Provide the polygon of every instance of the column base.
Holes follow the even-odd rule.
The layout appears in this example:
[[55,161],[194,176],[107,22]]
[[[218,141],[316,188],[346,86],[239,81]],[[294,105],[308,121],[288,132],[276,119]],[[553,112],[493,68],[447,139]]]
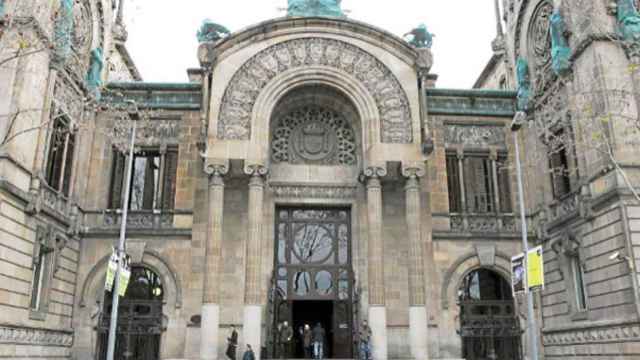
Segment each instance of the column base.
[[201,325],[200,356],[200,360],[216,360],[218,356],[219,320],[220,309],[218,304],[202,304]]
[[[244,340],[244,344],[249,344],[253,349],[256,359],[260,359],[261,346],[262,316],[262,306],[258,305],[245,305],[244,310],[243,334]],[[240,354],[244,353],[245,348],[241,350]]]
[[388,355],[387,342],[387,331],[386,308],[385,306],[370,306],[368,311],[369,317],[369,322],[372,332],[372,354],[374,360],[387,360]]
[[420,360],[428,359],[429,354],[427,341],[428,337],[428,332],[427,311],[425,306],[417,306],[415,307],[410,307],[409,312],[409,326],[410,340],[411,354],[413,359]]

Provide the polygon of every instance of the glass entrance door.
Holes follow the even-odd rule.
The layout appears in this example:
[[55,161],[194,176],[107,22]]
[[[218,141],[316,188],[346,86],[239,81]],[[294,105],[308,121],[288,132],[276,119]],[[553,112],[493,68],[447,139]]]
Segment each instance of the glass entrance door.
[[[304,339],[302,329],[306,323],[312,328],[320,323],[325,333],[325,358],[352,358],[353,329],[353,279],[351,245],[351,215],[349,209],[339,208],[305,208],[283,207],[276,210],[276,253],[272,299],[273,305],[273,319],[271,339],[272,354],[276,357],[295,358],[303,358],[305,354],[303,349]],[[293,326],[294,340],[290,346],[284,347],[278,343],[278,330],[284,322]],[[287,354],[279,354],[286,348]]]

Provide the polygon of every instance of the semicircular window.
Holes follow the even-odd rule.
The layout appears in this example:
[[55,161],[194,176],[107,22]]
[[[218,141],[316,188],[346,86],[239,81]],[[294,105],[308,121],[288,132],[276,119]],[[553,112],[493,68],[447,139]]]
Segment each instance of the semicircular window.
[[272,133],[272,160],[276,163],[329,165],[340,165],[351,166],[357,164],[356,149],[356,136],[348,121],[340,113],[327,108],[315,105],[308,105],[293,109],[276,120],[274,129]]

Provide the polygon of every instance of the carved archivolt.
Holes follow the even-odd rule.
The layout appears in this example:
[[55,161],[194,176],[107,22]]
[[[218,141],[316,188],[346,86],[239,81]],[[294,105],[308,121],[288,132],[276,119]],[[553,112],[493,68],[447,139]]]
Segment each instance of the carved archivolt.
[[218,138],[232,140],[248,140],[251,136],[251,119],[254,106],[261,91],[278,75],[288,70],[312,66],[325,66],[338,69],[353,76],[363,84],[377,104],[381,125],[381,142],[386,143],[411,143],[413,139],[411,115],[408,98],[397,79],[386,66],[369,53],[355,46],[338,40],[319,38],[301,38],[280,43],[261,51],[243,65],[233,77],[222,99],[218,125]]

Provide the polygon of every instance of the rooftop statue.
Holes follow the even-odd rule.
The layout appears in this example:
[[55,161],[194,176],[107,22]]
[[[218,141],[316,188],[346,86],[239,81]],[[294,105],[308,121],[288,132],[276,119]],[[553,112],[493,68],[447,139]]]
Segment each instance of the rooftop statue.
[[197,38],[200,43],[209,42],[215,42],[220,40],[228,36],[232,32],[225,27],[219,24],[215,23],[209,19],[205,19],[202,24],[197,34]]
[[420,24],[419,26],[403,36],[406,38],[411,36],[411,39],[407,39],[408,43],[417,48],[426,48],[431,49],[435,35],[429,32],[425,24]]
[[528,61],[523,58],[518,58],[516,66],[517,74],[517,82],[518,86],[517,91],[517,111],[527,112],[530,110],[531,86]]
[[552,47],[552,68],[555,73],[560,76],[565,75],[571,71],[571,51],[566,36],[566,25],[564,19],[559,10],[555,10],[550,19],[551,24],[550,28]]
[[623,41],[629,57],[640,57],[640,14],[637,9],[634,0],[618,0],[616,4],[617,12],[618,30]]
[[345,16],[341,8],[341,4],[342,0],[288,0],[288,8],[287,16],[296,17],[336,17],[341,18]]
[[102,72],[104,65],[103,52],[102,48],[97,48],[91,51],[90,64],[86,79],[86,84],[89,91],[95,98],[96,100],[100,100],[101,96],[102,76]]

